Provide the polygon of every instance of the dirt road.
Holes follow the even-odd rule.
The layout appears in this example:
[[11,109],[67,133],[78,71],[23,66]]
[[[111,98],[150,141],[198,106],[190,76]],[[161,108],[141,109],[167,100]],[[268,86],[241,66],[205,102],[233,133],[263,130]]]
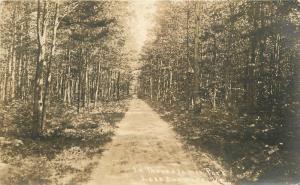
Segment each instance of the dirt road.
[[132,99],[130,107],[124,118],[120,123],[112,142],[106,146],[106,150],[100,160],[98,165],[92,173],[91,180],[86,184],[93,185],[204,185],[219,184],[215,182],[208,181],[204,173],[198,170],[190,157],[186,154],[171,127],[164,121],[144,102],[138,99]]

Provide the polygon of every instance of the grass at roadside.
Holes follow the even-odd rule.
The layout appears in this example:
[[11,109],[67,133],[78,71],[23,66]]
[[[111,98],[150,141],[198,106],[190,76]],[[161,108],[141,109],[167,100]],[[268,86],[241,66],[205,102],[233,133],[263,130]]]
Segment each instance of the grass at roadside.
[[117,102],[112,102],[104,103],[88,110],[84,110],[77,115],[75,108],[61,105],[56,105],[56,107],[51,107],[47,122],[44,131],[43,136],[33,139],[29,136],[30,128],[30,124],[28,121],[30,118],[30,112],[26,104],[15,103],[5,107],[1,107],[1,116],[0,159],[1,164],[5,164],[7,173],[1,177],[0,184],[8,185],[41,184],[78,184],[88,180],[91,171],[97,164],[97,159],[103,150],[103,145],[110,141],[118,122],[122,119],[127,110],[128,100],[124,100]]
[[289,131],[281,129],[273,130],[268,128],[268,124],[258,120],[252,124],[248,124],[251,120],[219,110],[212,111],[204,110],[200,114],[195,114],[189,111],[181,110],[177,107],[165,107],[161,104],[156,102],[147,101],[156,111],[160,113],[161,117],[172,124],[175,130],[181,137],[187,148],[193,152],[195,159],[198,163],[199,167],[205,170],[212,179],[223,179],[238,184],[259,184],[263,183],[280,184],[287,184],[300,182],[300,168],[299,166],[300,162],[297,156],[299,152],[299,142],[295,143],[296,139],[283,134],[294,132],[290,135],[297,136],[297,130],[291,128]]

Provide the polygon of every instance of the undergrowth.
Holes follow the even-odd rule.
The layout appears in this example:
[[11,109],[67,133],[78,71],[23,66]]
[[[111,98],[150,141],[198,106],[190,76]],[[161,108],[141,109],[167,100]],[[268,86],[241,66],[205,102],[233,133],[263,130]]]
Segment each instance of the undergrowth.
[[202,153],[205,153],[221,163],[222,167],[226,170],[225,172],[212,166],[209,168],[214,168],[210,174],[215,179],[225,179],[235,184],[260,184],[264,183],[283,184],[297,183],[300,182],[300,162],[297,156],[299,153],[299,130],[296,119],[288,127],[279,123],[282,118],[274,116],[270,119],[258,116],[228,112],[221,109],[214,110],[208,109],[203,109],[200,113],[196,113],[190,110],[182,110],[181,106],[166,106],[161,102],[151,102],[149,99],[148,102],[156,111],[161,113],[161,117],[172,124],[175,130],[181,137],[188,148],[192,148],[196,150],[197,155],[195,159],[198,160],[198,164],[203,168]]
[[76,108],[58,104],[49,108],[49,112],[42,136],[35,138],[31,137],[31,112],[30,105],[25,103],[15,102],[7,106],[1,106],[0,115],[1,120],[0,157],[0,162],[7,165],[9,171],[0,181],[4,185],[45,184],[76,184],[82,182],[87,181],[92,170],[97,164],[96,157],[102,154],[104,144],[110,141],[117,123],[122,119],[127,109],[128,100],[121,100],[123,101],[109,102],[100,104],[93,108],[86,109],[77,114]]

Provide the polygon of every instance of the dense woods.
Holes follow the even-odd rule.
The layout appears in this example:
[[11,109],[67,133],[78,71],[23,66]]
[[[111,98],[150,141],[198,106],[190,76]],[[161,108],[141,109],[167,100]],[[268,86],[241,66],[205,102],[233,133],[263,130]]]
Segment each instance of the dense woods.
[[[35,1],[0,1],[0,139],[0,184],[63,184],[67,175],[73,182],[84,181],[86,170],[91,168],[92,164],[91,156],[101,153],[101,148],[112,137],[116,122],[120,121],[127,109],[126,96],[128,98],[131,75],[129,61],[133,54],[128,47],[127,19],[130,19],[128,2],[96,1],[82,1],[39,0]],[[85,165],[78,167],[75,163],[79,161]]]
[[[139,80],[140,89],[139,96],[148,99],[153,105],[165,110],[165,116],[173,122],[177,131],[185,138],[188,143],[217,157],[227,166],[230,172],[229,176],[235,181],[244,180],[256,180],[264,175],[268,178],[268,172],[273,172],[273,176],[286,176],[291,182],[299,177],[299,168],[296,157],[299,137],[299,17],[299,2],[295,1],[224,1],[220,2],[206,1],[195,1],[173,2],[159,2],[156,18],[156,24],[152,31],[152,37],[144,47],[141,59],[143,63]],[[289,166],[283,171],[284,166]]]
[[25,102],[32,105],[33,118],[32,135],[41,135],[47,119],[48,107],[58,102],[62,102],[69,105],[76,106],[79,113],[82,107],[95,106],[102,101],[118,100],[128,94],[130,75],[127,61],[130,54],[125,54],[125,40],[127,36],[125,31],[125,18],[121,18],[126,14],[126,3],[107,2],[57,1],[11,1],[3,2],[1,6],[1,86],[0,91],[2,103],[9,104],[14,101]]
[[[107,178],[115,178],[112,174],[128,178],[136,171],[132,180],[136,182],[139,173],[145,173],[139,167],[145,167],[146,176],[152,184],[166,179],[180,185],[180,180],[188,181],[184,175],[193,180],[204,180],[201,174],[206,172],[209,179],[217,184],[239,184],[256,183],[295,184],[300,182],[300,127],[299,123],[300,115],[300,62],[300,0],[256,1],[249,0],[205,1],[121,1],[45,0],[25,1],[0,0],[0,184],[82,184],[88,182],[92,172],[97,166],[107,143],[111,140],[116,128],[120,129],[118,142],[108,146],[117,151],[103,161],[108,170],[96,175],[109,174]],[[148,21],[154,13],[153,4],[156,8],[152,28]],[[174,130],[180,137],[178,141],[167,122],[171,123]],[[192,173],[194,161],[200,171]],[[125,123],[121,128],[117,125],[122,119]],[[151,27],[148,35],[144,35],[147,30],[143,27]],[[160,118],[144,101],[159,113]],[[193,160],[186,157],[185,152],[192,156]],[[141,185],[147,182],[143,176]]]

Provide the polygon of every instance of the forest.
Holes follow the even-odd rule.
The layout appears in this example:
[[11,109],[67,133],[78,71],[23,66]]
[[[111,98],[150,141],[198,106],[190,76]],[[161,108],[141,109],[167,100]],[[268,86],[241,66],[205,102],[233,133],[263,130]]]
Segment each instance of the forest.
[[[103,180],[94,184],[121,185],[146,184],[181,185],[197,185],[202,183],[187,184],[180,177],[167,183],[168,176],[139,181],[123,181],[121,174],[127,174],[133,179],[137,179],[135,172],[136,165],[150,165],[164,165],[167,170],[175,168],[168,163],[189,164],[195,163],[197,167],[212,182],[219,184],[296,184],[300,182],[300,111],[300,5],[298,0],[258,1],[244,0],[210,1],[170,1],[121,1],[43,0],[25,1],[0,0],[0,185],[85,184],[98,176]],[[136,43],[132,39],[140,30],[134,30],[132,35],[130,25],[144,23],[131,21],[140,16],[144,20],[153,18],[152,25],[140,50],[135,47]],[[143,4],[145,9],[155,6],[155,13],[149,15],[138,8]],[[117,183],[105,179],[112,176],[116,174]],[[182,157],[180,153],[187,153],[191,158]],[[103,166],[109,167],[101,176]],[[184,146],[177,149],[177,141]],[[196,172],[191,178],[195,180]]]
[[299,20],[299,1],[233,1],[220,2],[208,1],[184,1],[179,2],[165,1],[161,2],[156,15],[156,23],[152,31],[152,39],[145,44],[141,59],[143,63],[139,80],[139,97],[147,99],[158,111],[163,112],[163,117],[173,123],[176,130],[185,140],[187,144],[193,146],[198,150],[205,151],[217,158],[226,166],[229,172],[226,176],[238,182],[252,181],[261,178],[274,178],[274,182],[283,181],[288,179],[299,182],[299,142],[299,60]]
[[[21,172],[12,173],[8,179],[10,184],[22,184],[49,183],[46,175],[39,177],[44,173],[50,173],[48,169],[40,169],[45,165],[54,165],[54,169],[69,167],[61,164],[45,164],[45,158],[51,159],[62,151],[69,152],[80,145],[90,149],[95,148],[91,153],[96,153],[102,143],[107,142],[111,135],[114,123],[123,116],[126,106],[125,98],[129,95],[130,80],[132,76],[129,70],[128,61],[131,55],[125,43],[127,36],[125,30],[125,16],[128,12],[127,3],[100,1],[57,1],[39,0],[37,1],[7,1],[1,2],[0,45],[0,126],[1,162],[20,166]],[[100,111],[101,115],[91,114],[95,110]],[[83,153],[74,157],[84,157]],[[71,150],[64,150],[65,146]],[[41,163],[34,164],[34,160]],[[110,117],[115,114],[115,118]],[[78,152],[83,152],[81,148]]]

